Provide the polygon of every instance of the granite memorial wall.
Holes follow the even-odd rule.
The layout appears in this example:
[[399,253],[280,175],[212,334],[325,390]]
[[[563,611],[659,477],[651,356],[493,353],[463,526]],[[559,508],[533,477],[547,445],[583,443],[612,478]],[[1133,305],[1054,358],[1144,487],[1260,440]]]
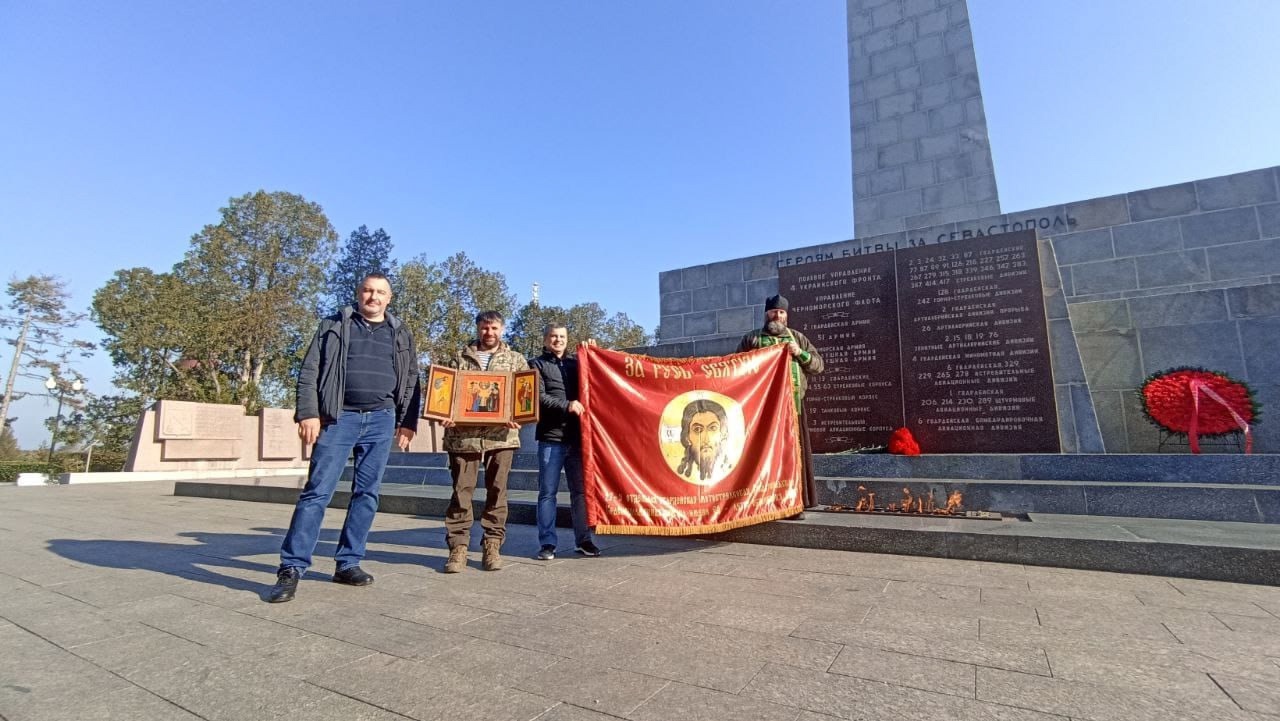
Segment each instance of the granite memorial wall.
[[[305,469],[309,462],[309,447],[304,447],[299,437],[293,409],[263,408],[253,415],[246,415],[244,407],[237,404],[215,404],[170,400],[160,400],[143,413],[137,423],[124,471],[229,471],[255,469]],[[443,429],[439,424],[422,419],[419,424],[419,431],[410,446],[410,452],[441,452]]]
[[1059,434],[1035,232],[1023,231],[954,243],[944,247],[923,246],[780,269],[779,288],[791,303],[795,327],[806,334],[823,355],[827,372],[811,380],[807,412],[815,451],[832,452],[886,445],[891,431],[906,425],[925,450],[942,453],[989,452],[1059,452]]
[[244,407],[237,404],[214,404],[161,399],[139,417],[125,471],[196,470],[236,470],[260,468],[302,468],[307,465],[309,456],[298,435],[292,409],[264,408],[254,415],[246,415]]
[[763,300],[779,290],[778,274],[787,268],[914,247],[940,247],[1001,232],[1034,228],[1037,235],[1062,452],[1148,453],[1159,449],[1159,431],[1144,417],[1137,391],[1146,375],[1178,365],[1194,365],[1223,371],[1250,384],[1264,407],[1264,417],[1255,429],[1255,453],[1280,453],[1280,425],[1265,409],[1280,407],[1280,293],[1280,168],[1269,168],[979,219],[966,220],[664,271],[659,276],[660,340],[649,352],[658,355],[715,355],[732,351],[742,333],[763,324]]

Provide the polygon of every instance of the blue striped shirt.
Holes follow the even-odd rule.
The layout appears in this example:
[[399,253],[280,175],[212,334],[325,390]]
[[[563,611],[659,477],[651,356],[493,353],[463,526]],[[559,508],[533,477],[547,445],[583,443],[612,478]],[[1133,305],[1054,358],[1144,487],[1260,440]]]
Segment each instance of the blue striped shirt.
[[396,376],[394,366],[394,331],[387,322],[371,323],[356,314],[352,320],[346,363],[346,382],[344,392],[344,410],[366,411],[394,407],[394,395],[396,384]]

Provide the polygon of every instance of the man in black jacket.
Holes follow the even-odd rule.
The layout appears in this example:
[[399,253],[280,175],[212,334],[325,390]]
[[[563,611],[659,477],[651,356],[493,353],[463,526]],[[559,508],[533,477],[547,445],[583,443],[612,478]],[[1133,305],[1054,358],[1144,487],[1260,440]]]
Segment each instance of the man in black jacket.
[[557,543],[556,519],[557,511],[556,499],[562,468],[565,474],[570,495],[570,506],[577,552],[587,556],[601,555],[587,524],[581,451],[581,417],[586,409],[578,399],[578,360],[574,357],[565,355],[567,344],[567,330],[564,326],[548,325],[544,331],[544,353],[530,362],[530,366],[539,371],[539,391],[540,413],[535,435],[538,441],[539,487],[536,515],[540,547],[537,558],[543,560],[554,560]]
[[403,452],[415,435],[420,407],[420,390],[417,355],[411,333],[398,319],[386,312],[393,296],[387,276],[372,272],[361,281],[356,294],[356,310],[347,307],[337,314],[321,320],[308,348],[297,382],[297,408],[295,416],[301,441],[312,446],[307,484],[300,495],[281,549],[281,564],[269,600],[274,603],[293,600],[299,579],[311,563],[323,517],[348,459],[355,453],[351,498],[338,544],[333,582],[357,586],[371,585],[374,578],[359,567],[379,499],[380,485],[393,440]]

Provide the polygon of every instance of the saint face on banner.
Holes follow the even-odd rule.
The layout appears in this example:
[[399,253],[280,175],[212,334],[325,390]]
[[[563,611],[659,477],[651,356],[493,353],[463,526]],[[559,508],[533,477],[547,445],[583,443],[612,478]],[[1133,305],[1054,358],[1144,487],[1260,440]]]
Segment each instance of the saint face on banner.
[[684,535],[718,532],[795,515],[803,508],[799,490],[802,470],[790,356],[783,345],[720,357],[653,358],[584,345],[579,351],[581,398],[588,410],[583,419],[583,467],[589,524],[598,532],[646,535]]
[[708,390],[694,390],[677,395],[667,404],[662,412],[658,438],[663,458],[671,470],[684,481],[701,486],[712,486],[727,476],[736,465],[741,455],[745,439],[745,425],[741,404],[726,395]]

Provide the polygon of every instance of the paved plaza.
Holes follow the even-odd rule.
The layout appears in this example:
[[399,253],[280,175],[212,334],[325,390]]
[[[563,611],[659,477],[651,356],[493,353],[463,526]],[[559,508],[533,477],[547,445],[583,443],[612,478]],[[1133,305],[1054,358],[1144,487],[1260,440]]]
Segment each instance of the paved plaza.
[[543,721],[729,719],[996,719],[1280,720],[1280,588],[949,560],[722,543],[674,538],[603,537],[604,556],[590,559],[566,553],[551,563],[528,559],[538,549],[531,526],[511,526],[501,573],[482,572],[477,551],[466,574],[440,574],[445,555],[441,519],[380,514],[364,567],[378,578],[371,588],[349,588],[328,582],[340,512],[330,511],[316,569],[303,580],[296,601],[272,606],[260,600],[273,581],[279,541],[289,519],[289,506],[171,496],[173,484],[149,483],[0,489],[0,717],[6,721],[55,720],[463,719]]

